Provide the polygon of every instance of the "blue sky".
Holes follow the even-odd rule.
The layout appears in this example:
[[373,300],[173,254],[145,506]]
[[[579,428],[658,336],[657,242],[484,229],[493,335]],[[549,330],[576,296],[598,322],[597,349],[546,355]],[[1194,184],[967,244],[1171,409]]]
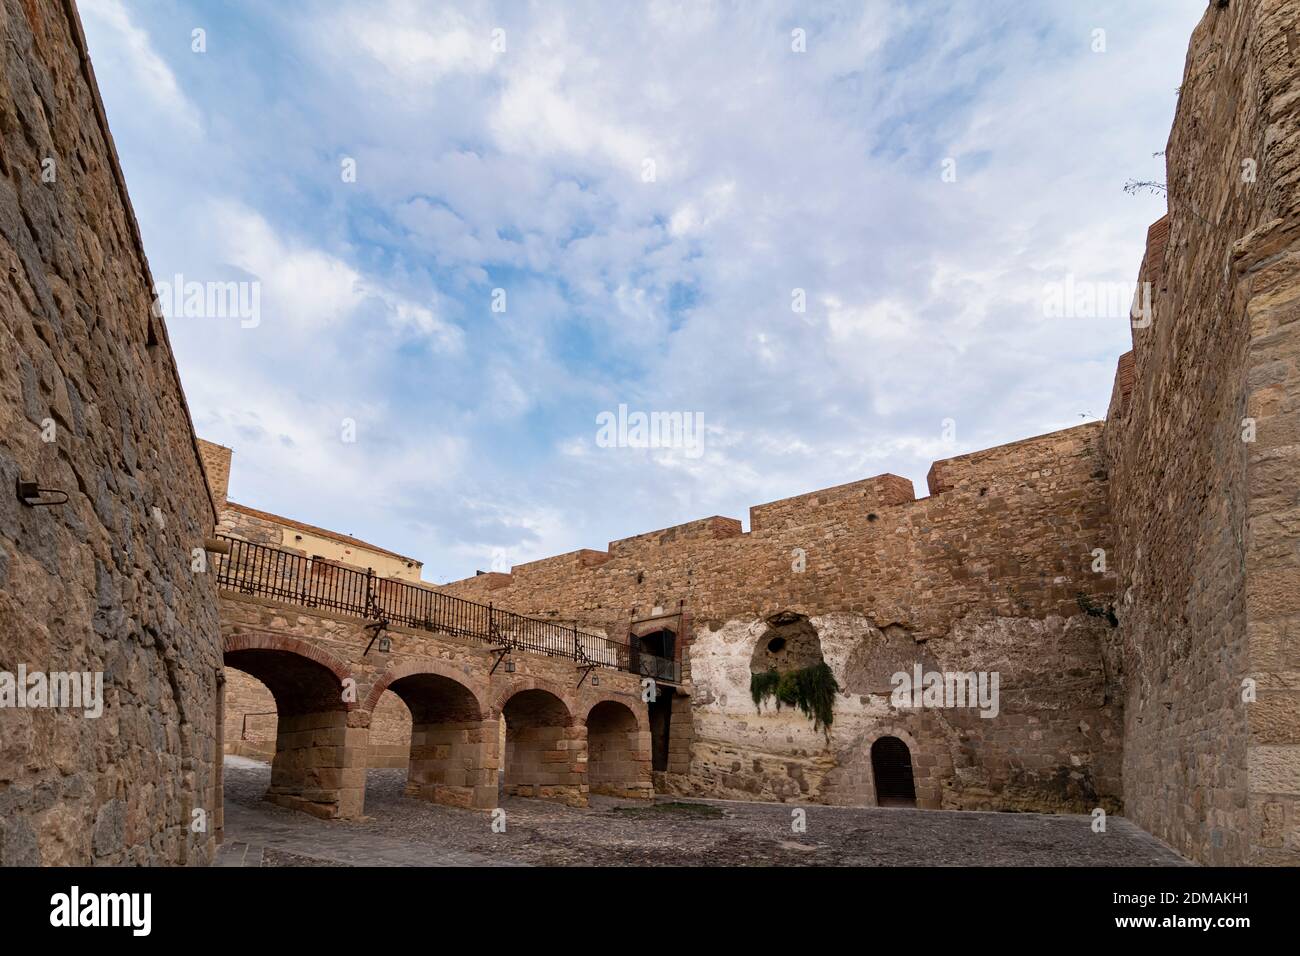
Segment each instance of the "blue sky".
[[[748,519],[748,506],[888,471],[911,478],[922,495],[930,461],[1103,417],[1118,355],[1130,346],[1125,317],[1045,318],[1044,287],[1052,282],[1133,283],[1149,223],[1164,213],[1162,198],[1124,194],[1127,179],[1159,179],[1189,34],[1205,7],[1194,0],[1144,2],[722,3],[203,3],[79,0],[89,46],[155,278],[260,283],[260,322],[169,314],[168,326],[198,434],[235,448],[232,499],[349,533],[425,560],[425,580],[440,582],[715,514]],[[618,408],[702,415],[704,450],[600,446],[596,417]],[[505,312],[493,312],[493,289],[505,290]],[[792,310],[792,290],[803,289],[805,311]]]

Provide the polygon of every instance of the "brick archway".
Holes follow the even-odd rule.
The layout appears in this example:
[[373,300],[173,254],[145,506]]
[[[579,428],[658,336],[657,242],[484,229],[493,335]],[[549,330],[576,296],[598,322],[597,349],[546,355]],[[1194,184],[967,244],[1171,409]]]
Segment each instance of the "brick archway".
[[858,746],[860,755],[858,759],[869,774],[871,799],[874,805],[880,805],[872,762],[872,750],[877,741],[887,737],[893,737],[905,744],[909,752],[915,789],[915,807],[922,809],[940,809],[941,803],[938,776],[942,769],[938,766],[923,767],[919,757],[934,754],[934,748],[925,748],[913,733],[896,723],[888,723],[877,726],[863,736]]
[[[821,797],[826,804],[842,806],[877,806],[877,795],[871,756],[872,748],[876,741],[885,737],[895,737],[907,746],[911,758],[917,809],[940,809],[942,805],[942,778],[950,772],[951,762],[946,739],[928,732],[922,737],[896,720],[885,720],[875,725],[836,755],[840,763],[826,775]],[[933,726],[926,725],[928,730],[933,731]],[[931,742],[928,746],[922,740]]]
[[539,690],[549,693],[563,704],[568,716],[568,724],[581,723],[581,719],[571,691],[549,680],[533,676],[522,676],[511,680],[509,684],[496,693],[492,699],[491,714],[500,716],[505,706],[511,698],[524,691]]
[[587,806],[587,727],[558,687],[548,681],[528,677],[513,683],[497,696],[493,715],[505,720],[504,790],[507,795],[546,799],[578,807]]
[[344,691],[352,676],[349,666],[325,650],[299,638],[271,631],[260,630],[226,634],[223,639],[223,665],[248,674],[263,684],[275,699],[277,715],[276,748],[271,767],[271,784],[266,796],[269,801],[326,818],[356,818],[363,812],[367,732],[364,727],[351,726],[350,717],[359,705]]
[[[287,634],[261,630],[223,634],[223,654],[228,655],[246,651],[275,651],[296,655],[314,662],[330,670],[341,684],[352,676],[351,670],[346,663],[315,644]],[[346,709],[352,710],[358,705],[354,702],[346,702]]]
[[652,774],[650,733],[647,720],[624,700],[606,697],[590,703],[584,717],[587,733],[588,760],[587,765],[588,786],[591,793],[653,800],[654,792]]
[[411,714],[411,730],[406,795],[450,806],[474,809],[491,809],[497,805],[500,719],[485,707],[480,689],[465,673],[439,660],[415,658],[395,663],[373,685],[365,701],[365,714],[371,713],[387,690],[401,699]]
[[473,695],[481,714],[484,719],[500,709],[498,703],[489,707],[484,698],[483,688],[479,687],[471,677],[442,661],[430,658],[410,658],[393,664],[375,681],[361,707],[367,712],[373,711],[385,691],[395,682],[404,678],[424,674],[436,675],[457,682]]
[[650,729],[648,715],[644,708],[636,706],[641,700],[632,701],[625,696],[610,694],[598,694],[600,695],[585,696],[580,699],[577,711],[581,716],[583,722],[587,723],[594,708],[603,703],[617,704],[622,706],[630,712],[635,720],[637,731],[649,733]]

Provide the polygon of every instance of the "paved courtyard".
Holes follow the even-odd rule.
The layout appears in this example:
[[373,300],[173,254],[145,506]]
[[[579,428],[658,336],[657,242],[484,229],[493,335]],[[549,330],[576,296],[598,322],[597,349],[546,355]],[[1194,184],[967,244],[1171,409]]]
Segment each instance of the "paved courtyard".
[[525,798],[505,798],[506,832],[493,832],[491,814],[439,806],[403,796],[405,770],[370,770],[364,821],[324,821],[262,801],[269,782],[269,765],[242,758],[225,758],[225,841],[217,865],[232,866],[430,865],[757,866],[1034,865],[1188,865],[1178,854],[1125,819],[1110,816],[1105,834],[1092,833],[1088,816],[930,811],[899,809],[806,807],[806,833],[792,831],[792,805],[679,800],[662,796],[655,805],[595,796],[585,811]]

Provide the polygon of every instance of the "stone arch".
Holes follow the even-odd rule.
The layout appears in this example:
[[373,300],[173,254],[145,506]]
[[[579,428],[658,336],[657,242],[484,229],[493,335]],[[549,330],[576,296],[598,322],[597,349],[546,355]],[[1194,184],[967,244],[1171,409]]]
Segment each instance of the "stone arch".
[[[871,767],[871,749],[878,740],[884,737],[894,737],[902,741],[910,751],[916,795],[916,807],[923,809],[939,809],[941,805],[941,790],[940,777],[943,759],[947,754],[943,741],[936,739],[933,746],[926,743],[931,739],[928,734],[923,740],[906,725],[893,721],[877,725],[861,739],[860,752],[869,775],[871,805],[878,805],[873,771]],[[917,717],[922,719],[929,715],[921,714]]]
[[564,706],[571,723],[576,720],[571,691],[548,679],[529,675],[518,676],[491,697],[491,712],[496,715],[501,715],[509,699],[524,691],[539,690],[547,692],[560,701]]
[[224,642],[224,665],[254,677],[269,690],[276,703],[277,718],[275,754],[271,766],[271,783],[266,798],[275,803],[326,818],[356,818],[363,813],[367,737],[365,728],[349,726],[349,716],[357,704],[345,698],[344,682],[352,677],[348,666],[330,653],[296,637],[266,630],[225,635]]
[[[830,805],[851,806],[877,806],[877,795],[871,758],[872,746],[882,737],[895,737],[902,741],[910,751],[917,809],[939,809],[942,804],[942,781],[948,757],[944,741],[938,741],[932,746],[926,744],[910,729],[899,721],[887,720],[875,725],[837,755],[838,765],[827,774],[822,792],[822,800]],[[931,739],[927,733],[925,740]]]
[[[310,669],[294,661],[310,662],[329,672],[335,679],[338,691],[335,695],[340,709],[349,710],[356,708],[356,702],[343,700],[342,684],[352,676],[351,670],[345,662],[321,648],[297,637],[270,631],[248,631],[225,634],[223,640],[223,657],[226,664],[258,678],[275,694],[275,687],[256,672],[260,669],[276,680],[271,664],[276,659],[289,668],[298,667],[300,679],[311,680],[306,676]],[[287,692],[293,689],[279,681]],[[285,655],[276,658],[269,655]]]
[[399,696],[412,716],[406,793],[432,802],[465,808],[490,809],[497,804],[498,722],[484,707],[482,698],[464,674],[442,662],[415,659],[396,664],[376,682],[366,700],[369,708],[377,706],[385,690]]
[[595,692],[589,696],[584,696],[578,703],[576,710],[581,715],[584,723],[588,723],[592,709],[603,703],[608,703],[621,705],[631,713],[636,722],[637,731],[649,731],[649,720],[644,708],[636,706],[641,703],[640,697],[632,698],[627,695]]
[[515,684],[498,697],[499,705],[496,711],[505,722],[506,741],[504,787],[506,795],[548,799],[574,806],[586,806],[588,789],[586,777],[587,765],[586,724],[575,717],[569,703],[546,682],[530,677]]
[[468,675],[443,661],[430,658],[409,658],[393,663],[373,684],[362,707],[368,712],[373,711],[385,691],[395,682],[404,678],[420,674],[427,674],[440,676],[458,683],[473,695],[481,715],[486,716],[497,707],[488,705],[485,701],[482,686],[475,687],[475,681]]
[[593,703],[587,710],[585,721],[587,732],[588,762],[587,760],[589,792],[613,796],[653,799],[653,789],[650,758],[650,736],[648,728],[636,710],[623,701],[610,698],[604,698]]
[[915,777],[911,750],[901,738],[891,735],[881,735],[871,744],[870,753],[873,781],[875,785],[877,806],[897,806],[916,807]]

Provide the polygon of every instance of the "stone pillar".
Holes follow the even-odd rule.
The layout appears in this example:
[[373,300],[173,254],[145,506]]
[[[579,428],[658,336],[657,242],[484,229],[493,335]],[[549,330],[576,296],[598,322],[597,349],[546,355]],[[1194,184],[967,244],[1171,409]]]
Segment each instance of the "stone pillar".
[[341,710],[279,716],[270,790],[266,798],[272,802],[326,819],[357,819],[363,815],[368,731],[360,722],[360,715]]
[[493,719],[464,722],[419,722],[412,725],[410,765],[405,794],[437,803],[469,809],[491,809],[497,806],[500,721]]
[[507,727],[507,758],[506,795],[545,799],[585,808],[588,796],[586,727],[578,722],[570,726],[554,725]]

